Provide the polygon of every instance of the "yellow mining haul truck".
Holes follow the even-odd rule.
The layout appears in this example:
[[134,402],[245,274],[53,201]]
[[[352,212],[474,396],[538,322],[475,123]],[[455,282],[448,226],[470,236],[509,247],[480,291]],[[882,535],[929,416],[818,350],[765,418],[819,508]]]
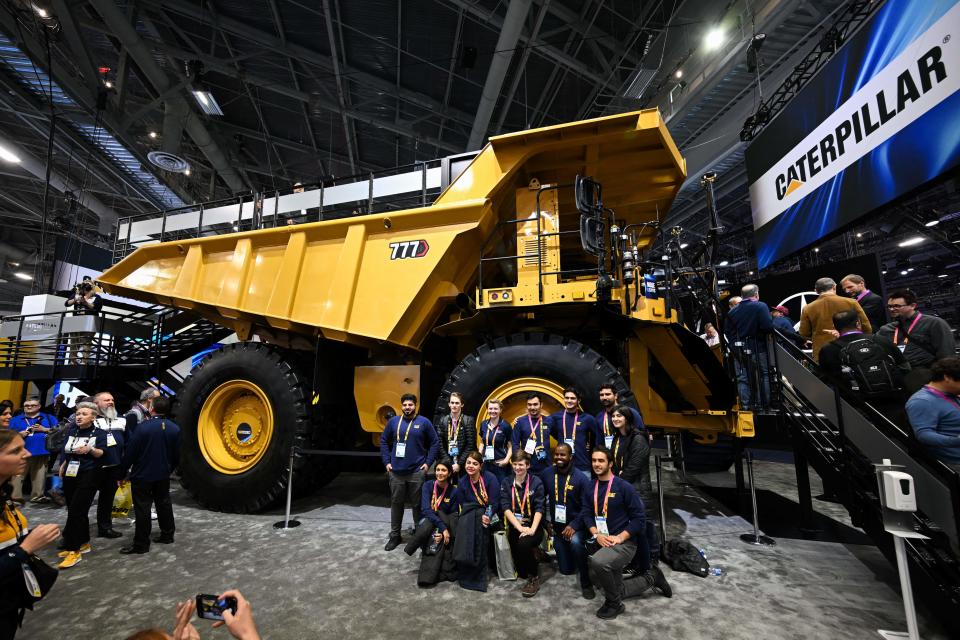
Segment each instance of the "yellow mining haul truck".
[[[462,392],[468,413],[484,418],[488,399],[499,398],[510,421],[524,411],[524,393],[534,389],[547,396],[545,411],[559,410],[565,385],[582,388],[583,410],[598,412],[598,384],[612,379],[624,400],[638,406],[649,426],[694,431],[703,442],[720,435],[752,436],[752,416],[736,411],[735,392],[716,352],[681,324],[668,300],[641,294],[639,260],[656,236],[655,222],[665,214],[685,178],[685,165],[657,110],[647,110],[494,137],[429,207],[142,246],[99,278],[108,292],[192,311],[235,330],[241,341],[209,356],[195,368],[179,393],[175,416],[184,429],[183,483],[204,504],[215,509],[253,511],[272,503],[286,488],[290,447],[369,450],[405,393],[414,392],[443,414],[450,391]],[[303,489],[333,477],[330,457],[297,458],[294,486]]]

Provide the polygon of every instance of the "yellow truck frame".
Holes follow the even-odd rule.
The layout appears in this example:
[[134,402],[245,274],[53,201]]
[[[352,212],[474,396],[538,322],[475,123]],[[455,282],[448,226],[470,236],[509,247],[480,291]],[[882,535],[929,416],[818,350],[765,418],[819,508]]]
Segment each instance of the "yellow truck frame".
[[[524,393],[536,389],[548,397],[546,411],[560,409],[564,386],[579,386],[584,410],[597,411],[596,386],[608,379],[616,384],[622,401],[637,405],[649,427],[691,430],[707,442],[722,433],[740,437],[753,435],[751,414],[737,411],[735,393],[717,353],[681,324],[664,299],[637,294],[642,272],[635,264],[656,238],[656,223],[667,212],[686,175],[685,164],[657,110],[645,110],[494,137],[431,205],[407,210],[142,246],[100,277],[107,292],[192,311],[236,331],[242,342],[214,353],[195,368],[179,394],[176,415],[184,431],[183,481],[202,503],[216,509],[250,511],[267,506],[285,491],[290,447],[369,448],[408,391],[429,398],[441,414],[451,391],[461,391],[469,411],[483,420],[488,399],[501,399],[507,420],[522,414]],[[335,470],[329,462],[296,460],[297,487],[308,487],[331,477]],[[575,187],[587,183],[603,188],[594,223],[583,211]]]

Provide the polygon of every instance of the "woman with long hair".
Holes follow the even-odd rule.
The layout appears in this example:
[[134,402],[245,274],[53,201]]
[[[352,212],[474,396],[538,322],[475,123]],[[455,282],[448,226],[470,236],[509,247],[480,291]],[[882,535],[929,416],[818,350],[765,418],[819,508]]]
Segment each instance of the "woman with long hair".
[[8,428],[12,412],[9,407],[4,407],[0,416],[0,638],[13,638],[22,621],[25,610],[22,605],[29,593],[24,593],[30,578],[24,568],[31,555],[53,543],[60,535],[59,527],[54,524],[43,524],[30,531],[27,520],[10,499],[12,491],[11,479],[25,471],[30,455],[20,434]]
[[423,549],[418,579],[418,586],[430,586],[442,581],[451,581],[456,579],[456,568],[453,558],[453,536],[458,518],[455,494],[453,462],[449,457],[443,456],[437,462],[435,468],[435,480],[427,480],[422,488],[421,509],[423,517],[413,537],[404,550],[410,556],[418,549]]

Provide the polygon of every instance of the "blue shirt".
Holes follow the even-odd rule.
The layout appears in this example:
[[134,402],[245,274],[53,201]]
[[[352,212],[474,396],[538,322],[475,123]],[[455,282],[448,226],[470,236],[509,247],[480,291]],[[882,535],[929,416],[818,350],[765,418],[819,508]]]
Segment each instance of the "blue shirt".
[[912,395],[906,405],[907,414],[917,439],[930,450],[933,455],[944,462],[956,465],[960,464],[960,398],[946,394],[943,398],[926,386]]
[[52,428],[57,426],[56,419],[49,415],[41,412],[33,418],[27,418],[25,414],[20,414],[11,418],[9,429],[19,432],[24,436],[26,448],[33,456],[49,455],[49,451],[45,447],[47,433],[38,432],[28,435],[24,433],[30,426],[39,425],[48,428]]
[[[606,514],[608,531],[612,537],[626,530],[632,537],[642,536],[645,529],[645,513],[642,501],[631,484],[617,476],[613,476],[609,491],[610,496],[606,506]],[[585,506],[583,510],[584,525],[587,530],[596,526],[596,516],[604,514],[604,504],[608,491],[608,481],[593,480],[590,484]],[[595,488],[597,492],[596,508],[594,504],[594,492]]]
[[552,458],[550,442],[550,426],[546,418],[541,414],[537,420],[531,419],[528,413],[517,418],[513,426],[512,439],[514,450],[526,450],[527,441],[532,437],[535,442],[535,449],[531,456],[531,471],[537,475],[552,464]]
[[545,472],[543,476],[548,507],[547,514],[551,522],[555,522],[555,505],[560,504],[566,506],[566,523],[555,523],[554,534],[559,534],[565,526],[569,526],[576,530],[584,530],[585,526],[582,513],[587,500],[587,496],[592,490],[593,483],[571,468],[566,475],[562,474],[554,467],[553,471]]
[[765,349],[765,342],[760,342],[754,339],[771,333],[774,325],[769,308],[765,303],[756,300],[748,299],[743,301],[731,310],[728,315],[725,330],[729,342],[749,341],[752,348],[759,348],[761,343]]
[[[479,432],[481,440],[481,444],[485,447],[492,444],[494,448],[494,454],[495,460],[501,460],[505,458],[507,454],[507,443],[512,442],[512,436],[513,430],[510,424],[501,419],[496,426],[491,429],[489,427],[489,420],[485,420],[481,423]],[[486,455],[485,450],[481,451],[486,459]]]
[[[383,465],[391,464],[393,473],[404,475],[411,474],[424,465],[430,466],[435,460],[439,451],[439,441],[435,430],[431,422],[423,416],[417,416],[411,421],[401,415],[390,418],[381,436],[380,448]],[[397,456],[397,443],[404,443],[405,449],[403,457]]]
[[159,416],[147,420],[139,425],[127,444],[122,461],[123,469],[130,469],[130,477],[131,481],[154,482],[167,479],[179,463],[180,441],[180,427],[169,418]]
[[[434,524],[439,532],[443,532],[447,527],[433,507],[433,491],[436,484],[436,480],[429,480],[423,484],[421,495],[421,511],[424,517]],[[437,497],[440,502],[438,506],[439,511],[448,514],[453,513],[458,505],[456,498],[456,487],[448,482],[445,493],[443,489],[438,489]]]
[[597,423],[593,416],[585,413],[575,412],[571,413],[565,410],[553,414],[547,419],[550,424],[550,434],[559,444],[568,439],[574,439],[573,463],[574,467],[589,473],[591,469],[588,436],[595,442],[603,443],[602,437],[597,441]]
[[466,473],[460,480],[454,495],[457,504],[461,507],[471,504],[479,504],[492,506],[494,513],[499,513],[500,491],[500,484],[496,477],[491,472],[482,470],[480,474],[482,481],[478,480],[475,486]]

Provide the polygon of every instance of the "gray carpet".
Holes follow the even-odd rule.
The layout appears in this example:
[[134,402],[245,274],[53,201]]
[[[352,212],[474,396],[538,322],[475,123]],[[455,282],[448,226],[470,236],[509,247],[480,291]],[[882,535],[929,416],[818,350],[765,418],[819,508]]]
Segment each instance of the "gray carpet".
[[[679,484],[667,473],[670,535],[687,535],[724,574],[703,578],[664,570],[676,593],[671,600],[655,594],[627,601],[627,614],[606,623],[593,616],[601,601],[583,601],[574,576],[562,576],[543,564],[544,587],[533,601],[520,598],[520,583],[493,581],[487,594],[465,592],[451,582],[426,591],[415,587],[418,559],[383,551],[389,520],[384,477],[370,474],[344,474],[317,495],[293,503],[302,526],[283,533],[272,528],[280,513],[240,516],[203,511],[180,491],[174,497],[178,531],[176,545],[155,545],[147,556],[121,556],[116,551],[130,540],[133,522],[119,520],[115,526],[126,534],[120,540],[93,540],[94,549],[77,567],[63,572],[52,594],[27,616],[19,639],[120,639],[140,628],[155,626],[170,629],[174,601],[237,586],[252,602],[262,637],[275,639],[352,638],[442,638],[467,632],[475,638],[502,638],[511,633],[524,637],[548,635],[571,638],[586,637],[600,629],[607,638],[705,639],[742,638],[877,638],[876,628],[904,630],[902,606],[895,588],[896,575],[874,547],[782,538],[772,549],[743,545],[738,536],[752,527],[698,488]],[[757,463],[757,486],[773,488],[791,500],[792,466],[774,463]],[[40,505],[25,509],[33,524],[64,519],[64,511]],[[730,474],[713,474],[696,480],[721,485],[733,482]],[[203,638],[227,638],[226,632],[198,623]],[[924,621],[922,632],[927,640],[947,637]],[[828,504],[824,511],[842,520],[843,512]]]

